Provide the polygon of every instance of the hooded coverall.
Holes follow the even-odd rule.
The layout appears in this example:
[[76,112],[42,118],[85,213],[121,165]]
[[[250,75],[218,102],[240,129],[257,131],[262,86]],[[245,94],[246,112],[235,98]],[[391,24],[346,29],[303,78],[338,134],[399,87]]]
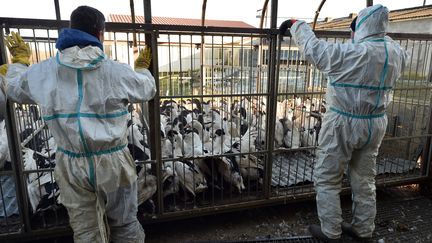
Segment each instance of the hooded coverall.
[[317,39],[311,28],[303,21],[296,21],[291,28],[291,34],[307,60],[328,76],[326,99],[328,106],[328,111],[324,114],[322,126],[319,136],[319,144],[314,172],[314,179],[318,212],[322,232],[329,238],[336,239],[340,237],[342,220],[339,194],[341,190],[341,184],[344,172],[347,166],[352,192],[353,203],[352,210],[353,214],[352,227],[362,237],[371,237],[375,227],[374,222],[376,214],[376,194],[375,189],[376,159],[380,145],[384,136],[387,124],[386,108],[391,101],[391,91],[404,68],[405,58],[404,50],[386,34],[388,23],[388,9],[379,4],[360,11],[356,24],[356,30],[352,43],[331,43]]
[[8,95],[13,101],[21,103],[35,103],[39,105],[44,119],[58,146],[56,156],[55,179],[60,189],[60,202],[67,208],[75,242],[144,242],[144,231],[137,219],[137,176],[134,162],[127,147],[127,102],[139,102],[151,100],[156,91],[154,79],[147,69],[134,71],[127,65],[106,58],[98,39],[84,32],[73,29],[65,29],[60,35],[56,45],[59,50],[56,56],[30,67],[20,64],[10,64],[7,74],[8,88]]
[[2,88],[4,81],[5,83],[4,76],[0,74],[0,119],[3,119],[5,115],[6,107],[6,96],[4,90]]

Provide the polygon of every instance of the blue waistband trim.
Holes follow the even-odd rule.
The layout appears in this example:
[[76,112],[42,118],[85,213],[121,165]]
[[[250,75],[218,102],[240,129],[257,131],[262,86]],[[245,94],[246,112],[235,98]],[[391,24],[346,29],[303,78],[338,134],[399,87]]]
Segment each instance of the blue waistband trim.
[[357,43],[373,42],[385,42],[385,39],[383,38],[379,38],[375,39],[371,39],[358,41]]
[[341,115],[346,116],[351,118],[362,119],[370,119],[383,117],[387,114],[385,113],[376,114],[362,115],[354,114],[347,112],[345,112],[333,107],[330,107],[330,110],[335,112]]
[[122,145],[118,146],[105,150],[90,152],[78,153],[67,150],[61,147],[58,147],[57,150],[58,151],[63,153],[70,157],[77,158],[84,158],[82,157],[89,158],[95,156],[99,156],[107,154],[110,154],[121,150],[128,146],[127,145],[126,143],[126,145]]
[[378,90],[390,90],[394,88],[391,86],[377,86],[359,85],[343,83],[330,83],[331,86],[338,87],[342,87],[357,88],[361,89]]
[[90,113],[60,113],[49,116],[43,116],[43,119],[46,121],[62,118],[81,118],[79,117],[88,118],[107,119],[120,117],[128,114],[128,110],[124,110],[119,112],[113,113],[104,114]]
[[378,38],[380,39],[375,39],[367,40],[367,42],[385,42],[385,39],[383,38]]

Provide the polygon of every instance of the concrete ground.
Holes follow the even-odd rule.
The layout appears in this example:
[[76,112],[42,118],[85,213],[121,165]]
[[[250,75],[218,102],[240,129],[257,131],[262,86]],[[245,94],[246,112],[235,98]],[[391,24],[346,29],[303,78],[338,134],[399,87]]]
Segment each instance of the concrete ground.
[[[188,219],[148,225],[144,226],[146,233],[146,243],[211,242],[319,242],[310,238],[307,229],[308,224],[318,223],[315,201],[308,201],[255,209]],[[373,242],[386,243],[421,243],[432,242],[432,196],[421,196],[416,186],[406,186],[378,191],[378,196],[376,226]],[[350,197],[344,196],[342,200],[343,216],[346,221],[350,221],[351,203]],[[68,243],[73,241],[71,235],[54,239],[46,239],[32,242],[45,242]],[[344,236],[341,242],[356,242],[347,236]],[[296,240],[292,237],[304,237],[300,240]]]
[[[180,242],[261,242],[265,240],[269,242],[307,242],[288,240],[294,236],[309,236],[307,225],[319,222],[316,213],[315,201],[307,202],[276,206],[216,215],[145,226],[147,236],[146,243]],[[432,242],[432,199],[418,195],[416,188],[405,187],[396,189],[390,189],[378,192],[378,197],[376,225],[373,242],[420,242]],[[350,221],[351,201],[349,197],[343,197],[342,203],[344,220]],[[356,242],[348,236],[344,236],[342,242]]]

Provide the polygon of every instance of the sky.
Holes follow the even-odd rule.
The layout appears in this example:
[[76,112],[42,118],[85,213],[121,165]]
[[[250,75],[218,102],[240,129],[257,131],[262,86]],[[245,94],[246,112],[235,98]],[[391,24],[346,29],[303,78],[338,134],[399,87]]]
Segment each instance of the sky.
[[[259,26],[259,19],[257,10],[262,9],[264,0],[207,0],[207,7],[206,18],[210,19],[243,21],[254,26]],[[0,8],[0,17],[6,17],[27,18],[50,19],[55,19],[55,15],[54,0],[13,0],[4,5]],[[187,18],[201,18],[202,0],[152,0],[152,16]],[[94,7],[100,10],[106,17],[110,14],[130,14],[130,7],[129,0],[59,0],[60,4],[61,18],[64,20],[68,20],[71,13],[75,8],[81,5],[86,5]],[[279,0],[278,13],[278,23],[290,18],[303,19],[308,21],[312,21],[316,10],[322,0]],[[320,14],[320,18],[330,17],[334,18],[348,16],[349,13],[356,13],[366,6],[366,0],[327,0]],[[374,0],[374,4],[382,4],[392,10],[419,6],[423,5],[424,0]],[[143,0],[135,0],[135,11],[136,15],[143,15]],[[426,4],[432,4],[432,0],[426,0]],[[270,2],[269,5],[269,11],[268,15],[270,15]],[[267,25],[269,25],[269,19]]]

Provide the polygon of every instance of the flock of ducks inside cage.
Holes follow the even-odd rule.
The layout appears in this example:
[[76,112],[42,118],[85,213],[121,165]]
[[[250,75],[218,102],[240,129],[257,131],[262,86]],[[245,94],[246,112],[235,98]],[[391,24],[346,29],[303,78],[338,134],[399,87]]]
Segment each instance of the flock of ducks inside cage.
[[[259,151],[266,149],[267,105],[265,99],[253,97],[237,100],[233,98],[206,101],[195,99],[173,100],[164,100],[161,104],[160,126],[161,130],[161,153],[163,161],[162,175],[164,188],[163,196],[178,193],[181,188],[187,193],[183,194],[195,196],[211,188],[217,190],[236,191],[240,194],[246,187],[261,184],[264,176],[264,163]],[[325,111],[325,101],[314,98],[296,97],[277,102],[274,144],[275,148],[287,148],[294,149],[302,147],[312,147],[317,145],[318,134],[321,126],[321,116]],[[143,199],[150,199],[156,191],[156,178],[152,173],[149,165],[139,172],[139,185],[144,188],[152,188]],[[129,128],[129,134],[136,133],[144,135],[138,139],[141,144],[129,140],[140,149],[149,151],[149,147],[142,141],[146,141],[142,128],[142,122],[137,118],[141,115],[139,111],[132,111],[132,121]]]
[[[239,99],[231,98],[206,100],[191,99],[173,100],[164,100],[160,106],[160,121],[161,153],[163,162],[162,175],[163,197],[174,194],[191,198],[209,189],[242,193],[245,188],[260,185],[264,176],[264,160],[259,151],[266,149],[267,115],[267,104],[265,99],[257,96]],[[325,102],[315,98],[294,97],[277,102],[275,125],[274,148],[294,148],[316,146],[321,123],[321,114],[325,112]],[[150,162],[150,148],[140,106],[133,106],[137,109],[132,109],[128,126],[128,147],[135,161],[148,161],[137,166],[138,178],[138,196],[139,204],[146,203],[153,205],[152,200],[157,191],[157,181],[155,172]],[[53,138],[45,140],[40,136],[34,136],[32,143],[38,145],[23,148],[24,170],[33,170],[55,166],[55,155],[56,145]],[[59,192],[55,180],[49,172],[30,173],[27,179],[29,198],[34,211],[47,205],[47,200],[58,197]],[[4,168],[5,161],[10,161],[7,145],[6,133],[3,121],[0,125],[0,168]],[[33,133],[28,129],[36,129],[36,116],[32,125],[26,124],[30,112],[25,110],[17,110],[17,117],[22,120],[20,132],[27,131],[25,135],[29,136]],[[21,140],[26,138],[21,133]]]

